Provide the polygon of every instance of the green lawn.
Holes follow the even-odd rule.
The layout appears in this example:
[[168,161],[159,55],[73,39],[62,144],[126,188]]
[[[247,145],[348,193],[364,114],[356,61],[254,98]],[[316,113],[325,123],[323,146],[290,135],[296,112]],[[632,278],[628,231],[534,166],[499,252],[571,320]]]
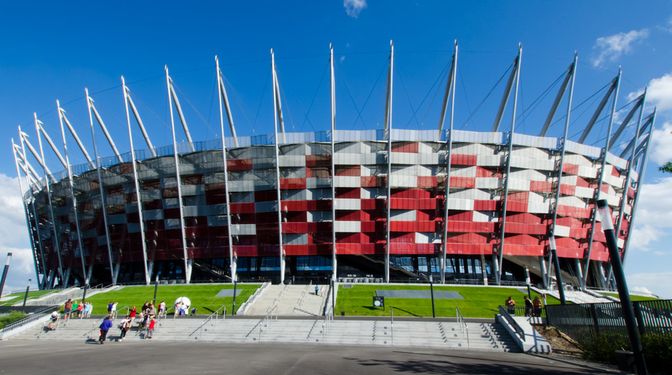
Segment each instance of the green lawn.
[[[216,297],[217,293],[223,289],[234,289],[232,284],[210,284],[206,285],[159,285],[157,293],[157,304],[165,300],[170,314],[173,310],[174,301],[179,297],[184,296],[190,299],[193,307],[198,309],[197,313],[207,315],[218,309],[223,305],[226,305],[227,315],[231,315],[233,297]],[[136,306],[139,310],[145,302],[153,300],[154,286],[128,286],[121,289],[105,293],[100,293],[86,299],[94,305],[93,315],[101,315],[106,313],[107,306],[110,301],[118,301],[118,310],[120,315],[126,313],[128,307]],[[260,285],[256,284],[237,284],[238,296],[236,300],[236,309],[250,297]]]
[[[394,316],[408,316],[431,317],[432,313],[431,299],[385,298],[385,309],[372,308],[372,298],[377,290],[429,290],[429,286],[405,285],[353,285],[349,289],[341,284],[338,290],[337,304],[335,311],[337,315],[344,311],[346,316],[389,316],[394,309]],[[515,288],[477,287],[443,286],[434,286],[434,291],[454,291],[459,293],[464,299],[435,299],[436,316],[445,317],[454,317],[456,312],[454,308],[459,307],[464,317],[473,317],[492,318],[498,311],[498,306],[503,305],[508,296],[512,296],[517,303],[517,307],[524,307],[523,297],[527,294]],[[547,295],[547,302],[552,305],[560,302],[554,298]],[[533,291],[532,298],[538,295]]]
[[25,313],[17,311],[12,311],[9,313],[0,315],[0,329],[4,328],[7,325],[24,318],[26,315]]
[[[651,296],[638,295],[630,294],[631,301],[635,302],[638,301],[645,301],[658,300],[658,298]],[[618,298],[620,298],[619,297],[618,293],[612,292],[601,292],[602,295]]]
[[[22,302],[26,292],[18,292],[2,297],[13,297],[5,301],[0,302],[0,306],[10,306]],[[29,291],[28,299],[37,298],[54,292],[59,290],[37,290],[33,291]]]

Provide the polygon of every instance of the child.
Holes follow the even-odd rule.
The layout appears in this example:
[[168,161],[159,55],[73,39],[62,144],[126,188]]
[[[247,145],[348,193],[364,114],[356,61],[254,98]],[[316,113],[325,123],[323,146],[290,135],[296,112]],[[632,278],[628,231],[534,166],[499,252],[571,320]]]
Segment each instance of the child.
[[156,323],[156,318],[155,320],[154,316],[151,316],[149,320],[149,321],[146,338],[150,339],[152,338]]
[[159,305],[159,313],[158,318],[165,318],[166,316],[166,305],[165,301],[161,301],[161,302]]

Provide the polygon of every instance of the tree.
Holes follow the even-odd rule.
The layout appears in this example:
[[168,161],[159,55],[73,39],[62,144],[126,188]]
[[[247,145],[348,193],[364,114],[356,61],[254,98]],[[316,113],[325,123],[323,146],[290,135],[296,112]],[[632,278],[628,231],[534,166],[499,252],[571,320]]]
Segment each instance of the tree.
[[667,162],[667,163],[659,168],[659,170],[663,172],[672,173],[672,162]]

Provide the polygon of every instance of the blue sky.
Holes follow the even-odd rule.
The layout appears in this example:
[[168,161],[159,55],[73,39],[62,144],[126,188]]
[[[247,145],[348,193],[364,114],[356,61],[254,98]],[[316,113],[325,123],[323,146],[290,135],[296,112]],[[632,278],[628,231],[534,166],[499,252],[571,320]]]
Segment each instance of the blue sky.
[[[183,2],[165,1],[160,8],[154,4],[134,2],[60,4],[35,2],[0,4],[0,109],[5,150],[0,159],[0,189],[4,191],[0,245],[19,254],[9,282],[14,287],[24,286],[32,267],[25,252],[27,242],[9,143],[20,123],[33,135],[32,113],[36,111],[53,137],[60,137],[54,101],[58,98],[92,153],[83,87],[89,88],[121,151],[128,151],[120,78],[124,74],[155,145],[170,144],[169,121],[163,66],[168,64],[195,140],[214,139],[218,133],[215,83],[214,54],[220,55],[240,135],[272,133],[272,107],[269,48],[275,49],[288,131],[328,130],[328,43],[335,44],[339,129],[382,128],[389,39],[395,40],[394,127],[436,129],[442,89],[454,39],[461,45],[456,104],[456,127],[480,131],[490,129],[503,88],[500,83],[481,107],[480,103],[513,60],[519,41],[524,47],[519,112],[525,114],[516,127],[522,133],[537,134],[555,92],[531,107],[537,97],[567,69],[575,50],[580,55],[574,103],[579,103],[607,83],[622,65],[624,71],[619,107],[651,82],[650,104],[658,106],[660,113],[650,166],[640,209],[637,236],[626,266],[633,285],[672,297],[672,251],[669,247],[672,216],[672,178],[659,174],[656,163],[672,159],[672,49],[672,2],[652,1],[634,6],[631,2],[470,2],[418,1],[414,2],[349,0],[328,2],[292,1],[205,2],[185,7]],[[575,111],[570,135],[580,131],[592,113],[583,109]],[[600,122],[587,142],[601,144],[607,122]],[[71,147],[73,163],[83,162],[83,158]],[[511,119],[507,116],[501,126],[508,129]],[[559,124],[548,133],[560,135]],[[52,159],[49,166],[58,171],[57,161]],[[112,152],[101,145],[101,153],[108,155]]]

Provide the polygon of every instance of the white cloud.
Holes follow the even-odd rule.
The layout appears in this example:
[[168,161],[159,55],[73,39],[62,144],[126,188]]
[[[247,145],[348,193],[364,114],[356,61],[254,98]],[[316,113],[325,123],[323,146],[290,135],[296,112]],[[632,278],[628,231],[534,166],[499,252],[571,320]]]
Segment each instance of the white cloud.
[[672,109],[672,74],[668,73],[660,77],[652,79],[648,84],[647,97],[647,102],[648,102],[656,106],[659,111],[666,111]]
[[593,48],[597,54],[592,60],[593,67],[602,67],[605,63],[614,61],[621,56],[630,52],[634,44],[647,38],[649,34],[648,29],[643,29],[639,30],[632,30],[628,32],[611,35],[597,38],[597,39]]
[[662,165],[672,160],[672,122],[665,122],[664,124],[656,129],[654,129],[650,153],[650,160],[654,162],[658,165]]
[[28,278],[32,278],[35,286],[35,275],[33,259],[25,221],[24,210],[21,201],[17,178],[13,178],[0,173],[0,262],[4,265],[7,253],[12,251],[13,255],[10,266],[10,270],[5,287],[5,291],[25,288],[26,284]]
[[344,0],[343,3],[347,15],[353,18],[357,18],[363,9],[367,8],[367,0]]
[[630,290],[643,292],[648,291],[652,292],[662,298],[672,298],[672,272],[653,272],[651,273],[634,273],[627,276],[629,288]]
[[[643,184],[637,209],[635,226],[630,243],[630,247],[636,251],[649,251],[649,245],[665,236],[672,228],[672,191],[672,177],[665,177],[653,183]],[[672,255],[668,253],[666,256]]]

